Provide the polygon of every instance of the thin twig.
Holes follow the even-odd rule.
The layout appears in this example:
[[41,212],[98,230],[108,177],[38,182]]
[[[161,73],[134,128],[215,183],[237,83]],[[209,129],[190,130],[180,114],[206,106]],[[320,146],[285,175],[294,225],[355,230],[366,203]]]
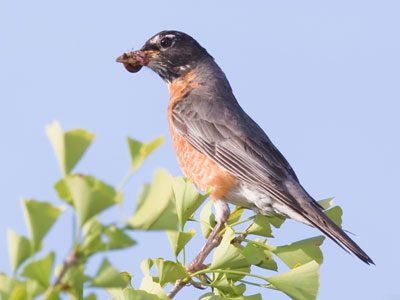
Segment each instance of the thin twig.
[[186,284],[186,282],[184,280],[180,279],[176,281],[175,284],[168,294],[168,297],[172,299]]
[[71,250],[71,251],[68,255],[65,260],[61,271],[55,282],[47,289],[45,295],[43,299],[46,300],[48,299],[53,291],[61,282],[63,278],[69,269],[77,263],[79,259],[79,255],[75,250]]
[[235,238],[232,242],[236,244],[239,244],[247,237],[249,229],[251,228],[254,223],[254,221],[251,223],[250,223],[243,233],[240,234],[239,237]]
[[[264,280],[266,280],[265,277],[259,275],[253,274],[246,272],[231,270],[218,269],[212,270],[208,269],[205,269],[197,271],[189,275],[192,277],[204,274],[209,272],[214,273],[222,273],[238,275],[249,276],[257,278]],[[190,279],[186,279],[184,280],[177,280],[173,288],[168,295],[171,299],[185,286]]]
[[[205,267],[204,265],[198,266],[198,262],[199,256],[204,255],[202,262],[212,249],[218,246],[221,241],[221,235],[220,237],[217,230],[216,232],[216,236],[211,238],[211,240],[210,239],[210,234],[208,241],[212,241],[210,244],[206,243],[202,248],[200,251],[187,267],[188,272],[193,274],[197,272],[198,270],[197,266],[201,269]],[[192,276],[191,274],[190,278],[180,279],[176,281],[173,287],[168,294],[168,297],[173,298],[184,286],[188,284],[188,282]]]
[[125,176],[117,187],[117,191],[120,192],[122,192],[123,188],[128,181],[132,175],[132,173],[133,172],[129,171],[126,176]]
[[[175,284],[169,293],[168,296],[169,297],[172,299],[184,286],[188,284],[188,281],[191,279],[187,279],[185,280],[180,279],[176,281]],[[248,234],[248,231],[250,228],[254,223],[254,220],[245,230],[243,233],[241,233],[239,237],[234,239],[232,242],[238,244],[239,244],[245,239]],[[197,274],[197,272],[195,272],[199,270],[194,270],[196,271],[191,274],[191,277],[195,275],[192,274]],[[218,245],[221,240],[221,238],[219,235],[218,243]],[[189,266],[191,265],[196,258],[195,258]]]

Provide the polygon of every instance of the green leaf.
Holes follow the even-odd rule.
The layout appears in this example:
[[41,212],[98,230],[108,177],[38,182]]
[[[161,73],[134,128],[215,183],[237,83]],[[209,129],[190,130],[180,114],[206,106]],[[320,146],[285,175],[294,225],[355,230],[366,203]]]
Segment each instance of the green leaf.
[[264,252],[265,249],[257,245],[252,243],[248,243],[244,248],[242,252],[242,253],[249,263],[249,264],[253,264],[255,265],[260,264],[265,257]]
[[17,268],[30,256],[31,252],[31,245],[29,239],[23,236],[18,235],[17,233],[11,230],[8,230],[7,234],[8,240],[8,248],[13,272],[16,272]]
[[175,177],[172,182],[172,186],[174,193],[176,203],[176,207],[179,223],[181,230],[183,230],[185,224],[188,218],[192,216],[197,209],[204,201],[208,196],[208,194],[204,195],[200,194],[193,184],[190,178]]
[[[21,282],[13,278],[8,277],[4,274],[0,272],[0,300],[28,300],[33,299],[39,295],[44,293],[45,289],[42,287],[40,285],[37,281],[29,280],[25,282]],[[48,298],[48,300],[59,300],[52,298]]]
[[334,198],[329,198],[325,199],[317,201],[321,207],[323,207],[324,211],[325,210],[329,208],[332,207],[332,206],[334,202]]
[[213,269],[219,269],[223,268],[230,269],[235,269],[239,268],[248,267],[250,264],[245,257],[242,252],[243,250],[243,246],[236,244],[232,244],[231,241],[235,238],[235,234],[233,230],[228,226],[225,233],[219,246],[215,250],[210,268]]
[[229,278],[228,279],[226,274],[219,274],[216,280],[214,280],[211,284],[214,289],[214,292],[216,288],[220,293],[218,294],[222,294],[226,296],[233,297],[242,296],[246,289],[246,287],[243,283],[236,285],[235,286],[235,281]]
[[[138,199],[136,207],[136,211],[140,210],[142,207],[146,202],[147,197],[148,197],[152,187],[152,184],[144,184],[141,189],[141,191],[138,197]],[[170,190],[171,194],[171,198],[172,196],[172,190]],[[166,186],[162,188],[167,188],[167,186]],[[171,178],[167,179],[168,180]],[[154,186],[154,181],[153,184]]]
[[342,210],[340,206],[335,206],[325,211],[325,214],[337,225],[341,228],[343,211]]
[[[60,296],[59,295],[59,291],[56,290],[58,289],[54,290],[53,290],[48,297],[48,298],[45,299],[47,300],[61,300]],[[75,300],[78,298],[71,298]]]
[[266,219],[267,217],[269,223],[271,224],[276,228],[280,228],[283,223],[284,223],[286,219],[284,217],[278,216],[266,216]]
[[223,296],[217,295],[213,293],[208,293],[204,295],[203,295],[198,299],[201,300],[262,300],[262,298],[260,294],[257,294],[248,296],[230,297],[228,298]]
[[155,264],[158,271],[159,277],[159,282],[161,286],[169,282],[174,284],[176,280],[184,278],[188,276],[188,274],[185,267],[177,263],[170,261],[165,261],[160,258],[158,258],[153,260],[154,264]]
[[25,283],[21,283],[17,285],[16,285],[12,291],[8,299],[6,300],[26,300],[27,296],[27,290],[26,285]]
[[279,289],[290,297],[294,300],[313,300],[317,298],[319,287],[319,276],[318,272],[319,268],[319,263],[312,261],[299,267],[290,270],[290,271],[271,277],[266,277],[266,280],[272,284],[272,288]]
[[124,289],[122,288],[105,288],[105,289],[109,295],[113,298],[108,300],[124,300],[125,298],[123,293]]
[[54,256],[56,255],[52,252],[42,259],[33,261],[26,265],[23,270],[21,274],[23,276],[35,280],[40,283],[42,287],[47,288],[50,284],[50,278],[53,266],[54,260]]
[[271,228],[270,223],[268,217],[258,214],[257,213],[256,217],[253,222],[249,229],[247,229],[248,234],[252,234],[267,237],[273,237]]
[[14,278],[9,277],[4,274],[5,273],[0,273],[0,299],[10,299],[10,297],[14,290],[20,283]]
[[262,240],[258,238],[253,241],[248,241],[248,243],[252,243],[257,245],[265,249],[270,251],[274,251],[276,248],[276,246],[273,246],[268,244],[268,240],[262,241]]
[[157,170],[154,179],[152,186],[147,185],[143,188],[142,193],[139,197],[136,209],[134,216],[129,219],[128,222],[131,227],[135,229],[146,230],[176,230],[178,221],[175,203],[172,190],[172,180],[170,175],[164,170]]
[[129,273],[130,272],[122,271],[124,272],[120,272],[121,277],[124,278],[125,282],[127,283],[127,287],[132,287],[131,281],[133,277],[134,276]]
[[123,230],[119,228],[114,225],[110,225],[105,227],[105,234],[107,238],[106,246],[106,250],[122,249],[125,248],[130,247],[136,244],[136,242],[128,235]]
[[[42,286],[39,282],[35,280],[29,279],[26,283],[26,287],[28,298],[29,299],[33,299],[37,297],[38,295],[43,294],[46,290],[46,288]],[[53,299],[54,298],[49,298],[49,300]]]
[[96,252],[105,251],[106,247],[104,242],[102,240],[102,236],[105,229],[103,224],[102,224],[95,218],[91,218],[93,219],[88,220],[83,227],[84,235],[84,239],[81,244],[80,250],[84,256],[88,257]]
[[73,204],[79,215],[80,225],[82,226],[87,221],[107,208],[115,204],[116,204],[116,197],[117,193],[113,187],[91,176],[71,175],[65,179],[73,201]]
[[66,178],[61,178],[56,184],[55,182],[54,188],[56,191],[60,199],[61,199],[67,202],[68,204],[73,205],[73,199],[68,187],[67,180]]
[[131,288],[127,288],[123,290],[123,298],[117,299],[120,300],[165,300],[165,298],[160,297],[154,294],[151,294],[145,291],[141,290],[135,290]]
[[216,225],[215,216],[212,212],[212,201],[208,201],[203,207],[200,213],[201,230],[204,237],[207,238],[211,232],[213,227]]
[[142,261],[140,266],[143,274],[146,276],[150,276],[150,270],[154,263],[150,258],[148,258]]
[[132,275],[131,275],[127,272],[121,272],[120,275],[124,278],[127,283],[127,287],[125,288],[118,287],[110,288],[105,288],[107,292],[111,295],[114,300],[121,300],[125,299],[124,294],[124,290],[127,289],[132,289],[131,281]]
[[93,218],[86,222],[83,228],[84,232],[84,239],[82,243],[80,248],[82,252],[85,256],[89,256],[97,252],[110,250],[127,248],[136,244],[136,242],[127,235],[124,230],[119,228],[112,224],[107,226],[100,223],[94,218]]
[[92,282],[92,286],[98,287],[109,288],[119,287],[121,288],[126,287],[128,283],[124,277],[109,263],[107,259],[103,259],[103,261],[97,273],[93,279]]
[[127,283],[127,287],[125,288],[118,287],[110,288],[105,288],[106,291],[111,295],[114,300],[121,300],[125,299],[123,293],[124,289],[128,288],[132,288],[131,281],[132,276],[127,272],[121,272],[120,275],[124,278]]
[[105,289],[109,295],[113,298],[108,300],[124,300],[125,298],[123,293],[124,289],[122,288],[105,288]]
[[122,202],[124,194],[122,191],[118,191],[115,199],[116,203],[120,205],[122,204]]
[[241,216],[244,211],[244,208],[239,206],[235,206],[234,210],[231,213],[227,221],[227,225],[230,225],[239,221]]
[[165,293],[163,289],[160,284],[160,283],[154,281],[153,277],[151,276],[145,276],[143,278],[140,286],[139,289],[147,292],[147,293],[156,295],[161,298],[164,299],[169,299]]
[[263,248],[263,252],[264,256],[261,262],[257,264],[258,267],[275,271],[279,270],[276,262],[274,259],[273,252],[267,249]]
[[52,226],[59,216],[64,209],[63,207],[57,208],[53,206],[47,202],[41,202],[34,200],[23,200],[23,207],[25,218],[29,232],[31,237],[32,249],[35,253],[40,247],[41,241],[46,234]]
[[315,261],[319,264],[322,264],[323,260],[322,251],[320,250],[320,246],[325,239],[324,235],[315,237],[299,241],[288,245],[282,246],[277,247],[275,251],[273,251],[288,267],[293,268],[300,265],[303,265],[311,261]]
[[197,232],[193,229],[189,229],[189,231],[188,232],[184,232],[172,231],[170,230],[166,231],[168,238],[175,256],[176,259],[177,257],[180,252],[196,233]]
[[[0,272],[0,300],[26,300],[33,299],[40,294],[44,292],[44,290],[36,281],[30,280],[25,282],[21,282],[13,278],[8,277],[4,274]],[[52,299],[48,298],[50,300],[54,300]]]
[[92,293],[90,294],[86,297],[85,296],[84,300],[97,300],[97,298],[95,294]]
[[253,294],[255,295],[245,296],[244,295],[243,300],[262,300],[262,298],[261,294]]
[[[84,274],[84,264],[78,264],[69,268],[66,273],[62,280],[61,286],[63,291],[68,293],[68,294],[72,300],[79,300],[83,299],[83,284],[91,279]],[[55,272],[56,276],[59,276],[62,268],[62,264],[56,267]]]
[[131,167],[129,173],[132,174],[154,150],[161,146],[164,140],[164,137],[160,137],[155,139],[152,141],[146,144],[143,143],[130,138],[131,137],[127,137],[128,144],[131,158]]
[[54,122],[53,124],[46,126],[46,131],[54,150],[61,169],[64,175],[69,173],[80,159],[94,138],[94,134],[88,132],[82,129],[77,129],[65,132],[63,132],[58,122]]

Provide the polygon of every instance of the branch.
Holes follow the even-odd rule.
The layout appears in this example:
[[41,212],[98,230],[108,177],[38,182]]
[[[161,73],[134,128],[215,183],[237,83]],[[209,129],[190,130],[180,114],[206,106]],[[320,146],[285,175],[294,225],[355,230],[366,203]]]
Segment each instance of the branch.
[[[174,286],[170,291],[168,295],[168,297],[172,299],[185,285],[188,285],[188,283],[186,280],[180,279],[178,280],[177,280]],[[195,282],[190,279],[189,280],[191,281],[190,284],[199,289],[205,289],[205,287],[202,287],[202,286],[200,282]],[[199,274],[201,276],[205,274]],[[193,275],[191,277],[195,275],[193,273]],[[206,277],[205,280],[207,281]]]
[[255,221],[251,222],[245,230],[243,234],[242,232],[239,236],[239,237],[236,238],[231,242],[237,244],[241,244],[242,241],[247,237],[249,229],[251,228],[254,223],[254,222]]
[[[187,280],[180,279],[175,282],[175,284],[168,294],[168,297],[173,298],[186,284],[187,286]],[[250,228],[254,223],[254,221],[245,229],[244,233],[240,234],[240,236],[232,241],[232,243],[235,243],[240,244],[246,237]],[[212,246],[217,247],[221,240],[221,237],[220,236],[215,240],[217,240],[215,244]],[[203,250],[203,248],[196,257],[189,265],[189,267],[194,263],[200,254]],[[195,272],[199,270],[193,270]]]
[[[203,269],[205,266],[202,264],[204,260],[213,249],[218,246],[222,239],[222,237],[218,235],[219,231],[219,227],[215,227],[213,231],[210,235],[206,243],[199,252],[196,256],[186,268],[189,273],[195,273],[201,269]],[[171,299],[185,286],[190,279],[180,279],[176,281],[174,286],[171,290],[168,295]]]
[[55,282],[48,288],[43,299],[46,300],[50,297],[51,294],[54,290],[61,282],[63,278],[69,269],[70,268],[75,265],[78,261],[80,256],[75,250],[71,250],[71,251],[68,255],[65,260],[61,271]]
[[186,284],[186,282],[184,280],[180,279],[176,281],[175,284],[168,294],[167,296],[172,299]]

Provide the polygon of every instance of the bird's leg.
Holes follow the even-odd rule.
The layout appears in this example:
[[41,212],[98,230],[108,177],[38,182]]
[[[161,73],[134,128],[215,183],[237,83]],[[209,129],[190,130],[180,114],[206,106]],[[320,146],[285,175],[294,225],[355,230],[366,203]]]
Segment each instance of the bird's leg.
[[[208,255],[214,248],[218,246],[221,241],[221,236],[219,236],[219,233],[228,219],[230,214],[229,207],[226,201],[213,199],[215,211],[216,223],[217,223],[210,234],[206,242],[198,254],[191,262],[188,266],[187,269],[188,272],[193,273],[202,269],[204,261]],[[187,284],[181,278],[175,282],[174,286],[168,294],[168,297],[172,298]]]
[[219,245],[221,241],[221,237],[219,233],[223,228],[225,224],[229,217],[230,213],[229,207],[226,201],[222,200],[214,200],[215,215],[216,219],[216,224],[202,248],[195,258],[193,259],[187,268],[188,272],[193,273],[203,268],[203,263],[206,258],[213,249]]

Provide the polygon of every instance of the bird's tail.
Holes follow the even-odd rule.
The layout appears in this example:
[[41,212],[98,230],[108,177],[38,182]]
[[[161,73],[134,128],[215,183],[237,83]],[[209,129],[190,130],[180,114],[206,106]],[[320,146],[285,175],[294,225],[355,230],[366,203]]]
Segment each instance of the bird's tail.
[[368,264],[374,264],[373,260],[336,224],[328,217],[319,208],[315,207],[313,211],[310,215],[306,217],[314,227],[318,228],[318,229],[342,248],[347,251],[348,250],[364,262]]
[[302,198],[303,200],[301,204],[302,210],[295,212],[301,216],[302,221],[308,221],[306,223],[318,229],[347,252],[351,252],[361,260],[368,264],[375,264],[371,258],[337,225],[322,211],[322,207],[319,206],[318,202],[314,201],[310,195],[299,185],[295,186],[291,185],[291,189],[292,195],[296,197],[297,199]]

